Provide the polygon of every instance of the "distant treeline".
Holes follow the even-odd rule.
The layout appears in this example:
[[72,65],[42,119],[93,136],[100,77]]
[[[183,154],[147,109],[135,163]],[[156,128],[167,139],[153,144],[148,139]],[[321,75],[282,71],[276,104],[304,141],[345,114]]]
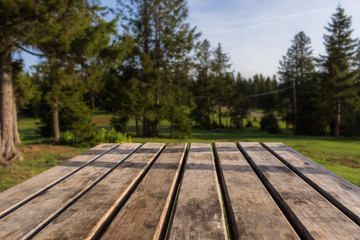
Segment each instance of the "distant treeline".
[[[327,32],[324,36],[326,55],[313,57],[309,39],[303,31],[297,34],[279,66],[278,78],[259,75],[247,79],[232,71],[229,57],[224,52],[220,43],[213,49],[207,40],[200,40],[200,33],[186,22],[188,11],[186,0],[147,0],[118,1],[118,9],[109,9],[100,5],[97,1],[78,0],[74,1],[60,0],[49,2],[19,1],[2,1],[0,8],[2,19],[0,26],[1,39],[0,44],[1,105],[0,110],[1,158],[10,159],[18,156],[14,144],[20,142],[17,126],[17,111],[33,115],[40,119],[39,132],[45,136],[52,136],[56,141],[60,136],[60,132],[69,131],[85,142],[91,142],[97,134],[91,119],[91,111],[97,109],[115,112],[112,124],[121,132],[130,118],[136,119],[137,135],[158,137],[160,120],[170,121],[172,137],[184,137],[191,134],[192,121],[198,126],[207,129],[224,127],[224,116],[231,117],[231,127],[242,128],[250,108],[264,109],[267,117],[277,115],[282,117],[293,129],[295,134],[350,136],[360,134],[359,73],[359,40],[352,38],[351,18],[345,15],[343,7],[338,7],[326,28]],[[41,60],[31,73],[22,71],[22,58],[13,59],[20,50],[39,56]],[[115,14],[111,21],[105,21],[103,17],[110,13]]]

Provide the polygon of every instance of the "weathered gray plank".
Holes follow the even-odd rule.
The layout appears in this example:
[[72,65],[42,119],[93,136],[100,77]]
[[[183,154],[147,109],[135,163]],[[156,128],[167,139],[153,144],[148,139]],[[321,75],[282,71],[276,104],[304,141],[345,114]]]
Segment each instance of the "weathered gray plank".
[[211,147],[209,143],[191,143],[190,148],[180,189],[174,214],[169,237],[171,239],[227,239],[227,236],[219,186],[217,179],[212,151]]
[[360,226],[360,188],[354,185],[304,156],[282,143],[264,143],[264,145],[276,155],[311,185],[355,222]]
[[166,216],[172,208],[169,204],[172,197],[177,188],[177,178],[180,172],[180,168],[186,151],[186,143],[170,143],[164,150],[121,210],[116,216],[101,239],[158,239],[163,229],[164,220]]
[[238,143],[244,153],[250,159],[248,159],[260,173],[261,179],[268,184],[268,189],[272,189],[272,193],[276,200],[283,206],[287,214],[291,216],[293,220],[297,220],[295,227],[301,230],[300,234],[304,234],[305,237],[312,237],[316,239],[360,239],[360,228],[338,209],[329,202],[309,185],[299,177],[272,154],[258,143]]
[[43,225],[54,217],[54,215],[74,200],[88,188],[93,186],[93,184],[112,168],[122,161],[124,158],[139,146],[139,144],[122,144],[91,163],[42,194],[11,213],[0,220],[0,239],[16,239],[29,236]]
[[227,143],[215,143],[214,146],[215,153],[219,162],[220,171],[223,181],[223,185],[222,190],[225,195],[224,198],[230,209],[227,216],[233,221],[230,229],[232,233],[232,238],[237,239],[299,239],[298,236],[257,176],[234,143],[231,142]]
[[151,164],[164,146],[162,143],[146,143],[93,188],[82,197],[75,203],[67,209],[36,235],[35,234],[34,239],[81,239],[90,238],[94,236],[99,228],[104,225],[113,212],[125,202],[134,187],[142,178]]
[[100,144],[83,153],[74,157],[60,165],[52,168],[42,173],[19,184],[1,193],[0,194],[0,218],[7,214],[11,210],[16,206],[28,199],[39,194],[43,191],[52,186],[65,177],[73,172],[78,170],[83,165],[88,163],[119,144]]

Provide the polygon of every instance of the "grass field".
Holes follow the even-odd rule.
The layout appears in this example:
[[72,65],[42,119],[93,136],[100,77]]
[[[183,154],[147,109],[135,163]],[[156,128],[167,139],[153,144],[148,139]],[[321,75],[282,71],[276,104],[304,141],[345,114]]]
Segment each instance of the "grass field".
[[[230,141],[234,142],[243,141],[268,142],[282,142],[335,173],[356,185],[360,187],[360,138],[341,138],[325,137],[295,136],[291,134],[291,130],[285,128],[285,123],[279,122],[282,129],[282,134],[270,134],[258,130],[260,118],[252,122],[255,127],[247,128],[242,131],[234,129],[223,129],[219,132],[194,128],[192,130],[192,137],[187,139],[170,139],[170,126],[168,122],[164,121],[160,124],[160,138],[150,138],[136,137],[135,125],[135,121],[130,121],[127,128],[127,134],[131,135],[133,142],[163,142],[167,143],[174,142],[203,142]],[[19,122],[19,127],[23,144],[19,147],[23,152],[24,158],[24,162],[15,162],[8,166],[4,167],[0,167],[0,192],[51,167],[60,163],[66,159],[86,150],[87,149],[61,146],[57,146],[40,144],[43,139],[35,132],[36,126],[34,119],[21,119]],[[110,122],[111,114],[100,113],[94,115],[94,121],[99,128],[111,129]],[[226,119],[222,120],[225,124]]]

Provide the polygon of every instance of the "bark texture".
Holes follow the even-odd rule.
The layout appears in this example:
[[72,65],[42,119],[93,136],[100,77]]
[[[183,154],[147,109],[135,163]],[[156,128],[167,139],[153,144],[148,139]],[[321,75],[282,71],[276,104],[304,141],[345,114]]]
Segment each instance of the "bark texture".
[[0,149],[0,159],[4,161],[8,161],[14,159],[23,159],[20,153],[15,147],[15,133],[17,125],[18,124],[14,124],[14,101],[12,79],[12,59],[10,51],[1,51],[0,54],[0,128],[1,132]]
[[52,119],[53,125],[52,123],[53,129],[53,137],[56,141],[59,140],[60,136],[59,118],[58,114],[58,110],[56,110],[56,106],[55,104],[55,109],[53,110]]

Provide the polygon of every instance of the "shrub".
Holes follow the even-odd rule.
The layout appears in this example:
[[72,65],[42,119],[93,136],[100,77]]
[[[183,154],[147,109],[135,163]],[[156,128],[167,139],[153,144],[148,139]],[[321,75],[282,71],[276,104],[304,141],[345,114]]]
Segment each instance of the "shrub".
[[122,113],[122,112],[118,112],[112,117],[111,121],[111,125],[115,128],[116,131],[121,132],[126,132],[126,125],[129,120],[129,116]]
[[104,128],[102,128],[100,133],[99,133],[101,141],[102,142],[115,143],[119,143],[130,142],[130,144],[132,140],[130,135],[128,137],[126,133],[117,132],[113,127],[110,131],[108,131]]
[[[97,144],[99,140],[95,125],[92,120],[91,110],[85,103],[81,102],[75,102],[67,105],[62,108],[59,112],[59,120],[60,130],[63,135],[59,141],[59,143],[64,144],[71,145],[88,146]],[[41,122],[38,127],[38,131],[42,136],[46,137],[50,137],[52,134],[52,115],[50,107],[46,103],[42,103],[41,108],[38,109],[38,117],[40,118]],[[69,134],[69,133],[73,134],[75,138]],[[70,138],[72,138],[70,142]]]
[[60,135],[60,139],[58,141],[59,144],[66,145],[70,145],[70,146],[75,144],[76,143],[76,139],[74,134],[72,132],[68,131],[64,132],[61,132]]
[[82,146],[90,146],[98,144],[101,141],[99,137],[98,132],[92,120],[91,111],[87,105],[83,103],[71,105],[63,109],[61,117],[62,124],[59,129],[71,132],[75,137],[75,145]]
[[[131,136],[127,136],[127,134],[125,133],[118,132],[113,128],[109,131],[107,131],[104,127],[100,130],[96,129],[96,140],[91,142],[92,144],[90,145],[96,145],[97,144],[102,142],[113,143],[117,143],[121,144],[127,142],[132,142]],[[90,142],[83,142],[81,141],[82,139],[76,136],[73,132],[69,131],[65,131],[67,132],[61,132],[59,141],[57,142],[60,144],[74,146],[87,146],[91,144],[88,143]]]
[[[246,127],[253,127],[253,124],[250,117],[248,119],[247,117],[247,122],[245,126]],[[254,117],[254,122],[257,122],[255,120],[257,119],[255,118]]]
[[183,138],[190,137],[191,135],[191,129],[192,123],[187,113],[188,111],[187,107],[183,106],[169,105],[168,112],[168,119],[171,124],[171,137],[174,138]]
[[273,113],[269,113],[265,115],[264,116],[260,122],[260,130],[267,131],[267,132],[272,134],[279,133],[281,132],[280,128],[278,124],[278,122],[276,118]]

